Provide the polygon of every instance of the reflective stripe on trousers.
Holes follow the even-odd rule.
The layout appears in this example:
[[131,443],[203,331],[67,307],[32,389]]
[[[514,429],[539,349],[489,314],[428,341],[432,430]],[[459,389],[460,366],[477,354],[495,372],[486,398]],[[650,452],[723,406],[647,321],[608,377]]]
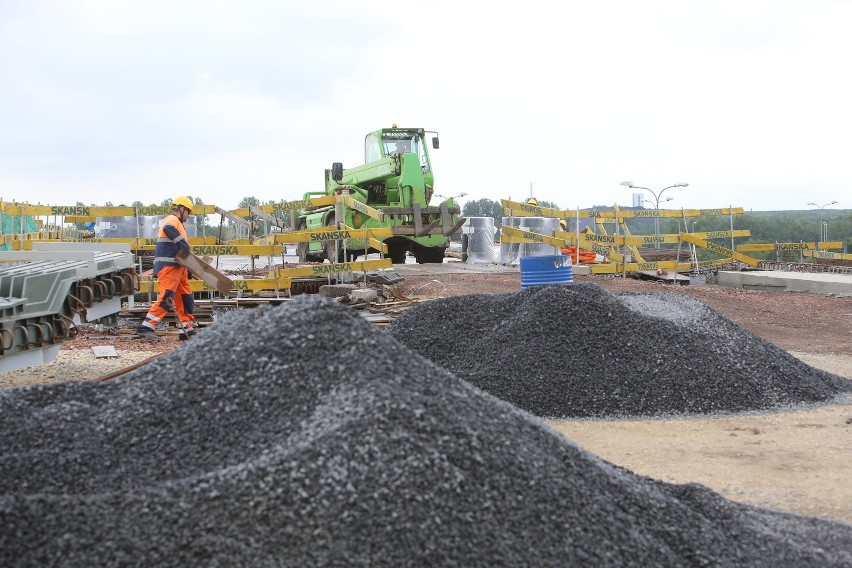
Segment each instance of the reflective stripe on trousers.
[[164,266],[158,274],[159,294],[157,301],[153,303],[143,323],[147,327],[154,329],[169,312],[169,307],[173,303],[175,311],[180,322],[185,325],[194,326],[194,304],[193,295],[189,287],[187,268],[179,266]]

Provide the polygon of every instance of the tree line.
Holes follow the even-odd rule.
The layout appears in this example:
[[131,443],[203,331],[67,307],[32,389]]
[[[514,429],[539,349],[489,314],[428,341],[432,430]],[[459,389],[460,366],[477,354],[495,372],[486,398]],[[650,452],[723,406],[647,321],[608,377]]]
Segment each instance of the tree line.
[[[845,252],[852,252],[852,210],[826,209],[822,210],[796,210],[751,212],[730,216],[702,216],[683,219],[663,218],[659,220],[661,233],[695,232],[735,230],[750,230],[751,237],[736,238],[736,244],[759,243],[782,243],[815,242],[820,238],[822,223],[827,223],[829,241],[844,242]],[[462,215],[466,217],[490,217],[494,219],[495,228],[499,229],[505,216],[500,202],[485,198],[464,203]],[[654,218],[633,218],[624,220],[628,230],[636,234],[652,234],[654,230]],[[795,251],[785,251],[787,258],[782,255],[782,260],[796,260],[799,254]],[[595,225],[592,219],[581,219],[581,228]],[[553,203],[538,201],[539,206],[562,209]],[[775,252],[753,255],[759,258],[774,258]],[[597,206],[591,209],[606,210],[612,207]],[[568,219],[573,231],[573,219]]]
[[[757,243],[776,243],[814,242],[820,239],[822,223],[827,223],[829,241],[838,241],[844,244],[844,252],[852,252],[852,210],[834,209],[813,210],[753,211],[731,216],[702,216],[683,219],[663,218],[659,220],[661,233],[720,231],[732,229],[750,231],[751,237],[737,238],[736,244]],[[499,201],[484,198],[465,202],[461,214],[466,217],[490,217],[494,219],[495,229],[500,229],[504,215],[503,207]],[[652,234],[654,230],[654,218],[632,218],[624,221],[632,234]],[[237,208],[256,207],[276,202],[265,203],[253,196],[245,196],[240,201]],[[781,260],[795,260],[799,253],[795,251],[784,251]],[[207,224],[207,215],[201,215],[196,221],[200,227],[216,228]],[[538,206],[561,209],[557,204],[539,199]],[[581,219],[581,228],[595,225],[592,219]],[[775,253],[755,254],[756,258],[774,258]],[[169,206],[171,199],[165,199],[160,203],[148,204],[155,206]],[[204,205],[202,199],[188,196],[197,205]],[[147,206],[140,201],[134,201],[131,206]],[[596,206],[591,209],[606,210],[612,207]],[[108,201],[105,206],[114,206]]]

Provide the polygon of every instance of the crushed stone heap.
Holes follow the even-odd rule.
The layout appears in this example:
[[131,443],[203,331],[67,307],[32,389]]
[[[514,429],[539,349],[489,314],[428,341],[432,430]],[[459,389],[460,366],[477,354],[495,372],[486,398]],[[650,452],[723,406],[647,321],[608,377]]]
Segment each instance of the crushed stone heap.
[[460,296],[432,300],[409,308],[386,329],[395,339],[470,383],[535,415],[547,418],[616,417],[724,413],[774,409],[789,405],[829,401],[852,388],[852,381],[811,367],[776,346],[743,329],[699,301],[671,292],[613,294],[594,284],[582,283],[568,286],[540,286],[509,294]]
[[198,338],[112,383],[73,382],[4,390],[0,395],[0,566],[54,565],[239,566],[562,566],[567,565],[624,566],[744,565],[753,566],[843,566],[852,563],[852,526],[764,510],[730,502],[700,485],[672,485],[641,477],[599,459],[547,428],[540,420],[464,382],[412,352],[347,308],[320,297],[300,296],[283,306],[228,313]]

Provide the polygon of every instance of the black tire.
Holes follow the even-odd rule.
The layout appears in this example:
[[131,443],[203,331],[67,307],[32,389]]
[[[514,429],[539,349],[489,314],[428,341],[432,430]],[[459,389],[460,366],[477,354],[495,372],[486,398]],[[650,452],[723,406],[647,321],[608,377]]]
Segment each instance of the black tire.
[[[308,261],[308,242],[299,242],[296,247],[297,251],[297,255],[300,263],[304,263]],[[297,230],[302,231],[306,230],[306,219],[301,219],[298,223]]]
[[[329,240],[325,242],[325,257],[332,263],[342,263],[346,261],[344,255],[342,244],[339,248],[335,256],[335,240]],[[348,250],[346,256],[351,256],[351,254]]]
[[397,247],[389,246],[388,256],[391,258],[393,264],[404,264],[406,259],[407,250],[403,248]]
[[415,252],[415,256],[416,262],[420,264],[429,263],[443,263],[446,249],[443,247],[418,247]]
[[[322,262],[326,255],[325,246],[322,251],[318,253],[309,251],[309,242],[299,242],[297,245],[297,253],[300,263],[311,262]],[[298,230],[302,231],[306,230],[306,219],[301,219],[298,225]]]

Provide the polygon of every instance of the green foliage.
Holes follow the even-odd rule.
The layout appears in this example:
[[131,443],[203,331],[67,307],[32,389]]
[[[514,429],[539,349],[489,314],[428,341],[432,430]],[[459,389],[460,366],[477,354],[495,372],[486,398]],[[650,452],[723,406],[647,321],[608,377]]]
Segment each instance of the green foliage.
[[[852,210],[832,209],[811,209],[805,210],[771,211],[751,211],[741,215],[692,217],[684,219],[664,218],[659,219],[661,233],[724,231],[732,229],[750,231],[751,237],[737,237],[734,244],[783,243],[814,242],[819,240],[822,223],[827,223],[829,241],[838,241],[844,243],[846,252],[852,252]],[[465,202],[461,210],[464,217],[492,217],[495,222],[495,228],[500,229],[504,215],[503,208],[499,201],[484,198]],[[654,230],[654,218],[640,218],[626,220],[629,231],[634,234],[652,234]],[[766,253],[749,253],[756,258],[800,261],[800,253],[796,251],[783,251],[777,254],[773,251]],[[260,200],[248,195],[239,202],[238,208],[262,207]],[[197,222],[202,229],[216,231],[218,227],[207,227],[208,215],[199,215]],[[700,248],[697,252],[700,260],[715,258],[714,254]],[[538,200],[538,206],[556,209],[560,208],[556,203]],[[720,245],[730,248],[730,239],[713,239]],[[160,206],[167,207],[171,205],[172,197],[159,202]],[[277,217],[289,221],[289,213],[275,213]],[[589,219],[582,219],[581,227],[595,224]],[[204,205],[202,199],[188,196],[197,205]],[[140,207],[144,204],[138,200],[131,203],[135,207]],[[77,228],[86,229],[86,223],[76,223]],[[610,209],[610,206],[596,206],[595,209]],[[76,206],[83,206],[83,202],[77,201]],[[667,248],[677,248],[671,245],[662,245]]]
[[[238,208],[247,208],[250,206],[257,208],[261,206],[260,200],[253,196],[247,196],[242,199],[238,204]],[[246,218],[254,222],[258,222],[258,217],[254,215],[251,215]]]
[[[852,250],[852,210],[802,211],[788,210],[790,211],[750,212],[741,215],[725,216],[709,216],[695,217],[687,219],[689,232],[698,232],[731,230],[749,230],[752,236],[736,238],[735,245],[748,244],[815,242],[819,240],[821,223],[828,222],[828,240],[843,242],[847,252]],[[773,252],[747,254],[762,260],[778,260],[795,262],[800,260],[801,254],[797,251],[781,251],[777,253]],[[663,219],[661,223],[661,233],[676,233],[684,228],[682,221],[675,219]],[[716,241],[730,249],[730,240]]]
[[[208,219],[208,215],[204,214],[200,215],[195,215],[195,222],[197,226],[202,228],[202,233],[206,234],[206,228]],[[190,199],[194,205],[199,206],[205,204],[201,198],[194,198],[190,197]]]
[[[835,210],[802,210],[751,212],[739,215],[690,217],[686,219],[664,218],[659,219],[661,233],[724,231],[732,229],[750,231],[751,237],[737,237],[733,245],[765,243],[784,243],[815,242],[819,240],[821,223],[828,223],[828,240],[844,243],[846,252],[852,251],[852,210]],[[503,209],[499,202],[484,198],[465,203],[462,213],[464,217],[494,217],[496,229],[502,225]],[[637,235],[654,233],[654,219],[650,218],[626,219],[628,230]],[[776,256],[775,252],[749,254],[759,259],[777,259],[791,261],[800,261],[800,253],[796,251],[782,251]],[[709,251],[698,249],[699,260],[704,260],[718,257]],[[558,205],[545,201],[538,201],[539,206],[559,209]],[[730,239],[713,240],[720,245],[730,248]],[[581,220],[581,227],[594,224],[586,220]],[[596,207],[596,209],[608,209],[611,207]],[[677,248],[670,245],[662,245],[667,248]]]
[[[707,216],[688,218],[690,233],[694,222],[696,231],[707,231],[748,229],[751,233],[751,237],[741,242],[759,243],[815,241],[819,238],[821,221],[827,221],[829,228],[829,240],[848,240],[852,235],[852,211],[839,210],[825,213],[821,218],[818,212],[805,211],[752,212],[734,216]],[[677,233],[678,220],[666,219],[664,227]]]
[[500,203],[486,198],[483,198],[478,200],[465,203],[462,210],[463,217],[492,217],[495,221],[495,227],[500,227],[503,215],[503,208]]
[[242,199],[238,204],[238,208],[246,208],[250,206],[259,207],[261,204],[260,200],[255,197],[251,196],[247,196]]
[[[295,226],[295,221],[291,217],[295,216],[296,212],[294,211],[275,211],[270,214],[285,226]],[[275,205],[278,201],[273,200],[269,200],[266,205]]]

